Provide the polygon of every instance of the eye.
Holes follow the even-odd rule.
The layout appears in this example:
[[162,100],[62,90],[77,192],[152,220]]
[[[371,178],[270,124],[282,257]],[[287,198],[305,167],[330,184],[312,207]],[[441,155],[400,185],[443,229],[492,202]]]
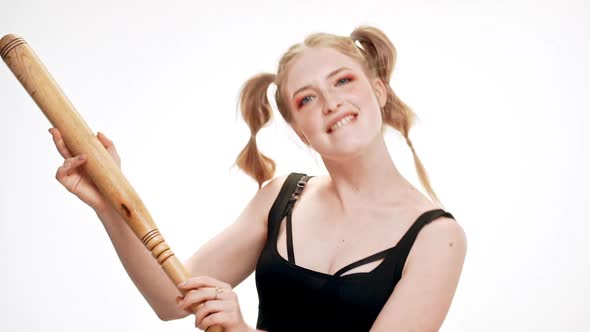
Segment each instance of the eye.
[[[349,76],[341,78],[337,81],[336,85],[340,85],[341,83],[344,84],[348,82],[352,81],[352,77],[347,77]],[[342,83],[343,82],[345,83]]]
[[300,99],[297,104],[299,108],[300,107],[305,106],[307,103],[311,101],[312,96],[309,96],[309,95]]
[[[311,102],[311,98],[313,98],[313,96],[308,95],[300,99],[296,102],[297,107],[300,108],[304,106],[308,103]],[[347,76],[339,79],[336,83],[337,86],[341,85],[346,84],[349,82],[353,81],[353,77]]]

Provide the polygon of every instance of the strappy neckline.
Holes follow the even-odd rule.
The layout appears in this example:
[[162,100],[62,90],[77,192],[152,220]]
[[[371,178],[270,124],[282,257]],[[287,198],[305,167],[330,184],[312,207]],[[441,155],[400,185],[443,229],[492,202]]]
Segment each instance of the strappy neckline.
[[[439,208],[423,212],[412,224],[394,246],[383,250],[358,260],[346,265],[333,274],[316,271],[293,263],[283,257],[278,250],[278,234],[280,229],[280,225],[286,217],[284,215],[279,222],[274,239],[273,251],[278,257],[281,262],[295,269],[325,278],[335,278],[339,279],[346,278],[350,278],[370,275],[377,272],[385,266],[391,252],[395,251],[409,235],[414,228],[417,227],[419,221],[427,215],[436,211],[441,211],[447,213],[443,210]],[[384,258],[376,267],[369,271],[365,272],[357,272],[346,274],[342,274],[355,268],[369,263],[381,258]],[[291,213],[292,209],[288,212],[287,216]],[[286,247],[289,247],[288,242]]]

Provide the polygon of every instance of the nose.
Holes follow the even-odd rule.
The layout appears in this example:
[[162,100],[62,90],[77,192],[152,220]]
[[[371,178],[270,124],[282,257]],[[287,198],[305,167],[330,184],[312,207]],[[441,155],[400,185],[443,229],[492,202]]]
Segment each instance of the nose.
[[327,93],[324,95],[325,101],[324,114],[329,114],[335,112],[336,112],[342,107],[343,103],[342,99],[341,97],[337,95],[332,93],[332,94]]

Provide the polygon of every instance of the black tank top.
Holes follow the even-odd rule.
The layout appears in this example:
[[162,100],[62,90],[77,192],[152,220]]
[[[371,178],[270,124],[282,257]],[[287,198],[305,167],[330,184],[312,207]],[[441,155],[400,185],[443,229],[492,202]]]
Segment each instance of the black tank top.
[[[256,265],[255,278],[259,300],[257,328],[271,332],[306,331],[369,331],[400,278],[407,256],[421,228],[433,220],[442,216],[454,218],[451,214],[441,209],[427,211],[418,218],[395,246],[387,249],[348,265],[332,275],[308,269],[295,264],[292,238],[291,211],[305,184],[310,177],[299,173],[291,173],[283,185],[269,213],[268,222],[268,238]],[[288,260],[284,259],[277,250],[277,239],[281,221],[287,215],[286,233],[287,237]],[[369,272],[342,274],[352,269],[380,259],[384,259],[378,266]]]

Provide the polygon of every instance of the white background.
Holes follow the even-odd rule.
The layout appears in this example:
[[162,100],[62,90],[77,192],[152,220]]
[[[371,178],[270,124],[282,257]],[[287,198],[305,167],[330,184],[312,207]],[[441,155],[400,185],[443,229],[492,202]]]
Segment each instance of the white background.
[[[236,115],[236,99],[242,83],[261,71],[275,72],[280,54],[310,33],[318,31],[347,35],[359,24],[371,24],[386,32],[398,50],[398,60],[391,84],[400,97],[416,111],[420,120],[409,134],[441,200],[465,230],[468,238],[468,251],[461,280],[442,331],[590,331],[590,285],[587,205],[589,137],[587,131],[589,113],[590,5],[584,1],[308,1],[148,1],[66,1],[0,0],[0,35],[15,33],[26,39],[94,131],[101,130],[114,140],[123,161],[123,172],[140,195],[172,249],[182,260],[234,220],[257,190],[256,182],[231,166],[249,136],[248,128]],[[4,64],[0,69],[0,331],[193,331],[193,318],[162,323],[141,296],[122,267],[103,228],[93,211],[65,190],[53,177],[62,161],[47,131],[51,125]],[[278,163],[277,175],[295,171],[318,175],[325,172],[320,160],[302,145],[275,111],[275,121],[259,135],[260,149]],[[420,188],[409,149],[393,130],[387,136],[394,160],[404,175]],[[254,326],[258,309],[253,275],[236,288],[247,324]]]

